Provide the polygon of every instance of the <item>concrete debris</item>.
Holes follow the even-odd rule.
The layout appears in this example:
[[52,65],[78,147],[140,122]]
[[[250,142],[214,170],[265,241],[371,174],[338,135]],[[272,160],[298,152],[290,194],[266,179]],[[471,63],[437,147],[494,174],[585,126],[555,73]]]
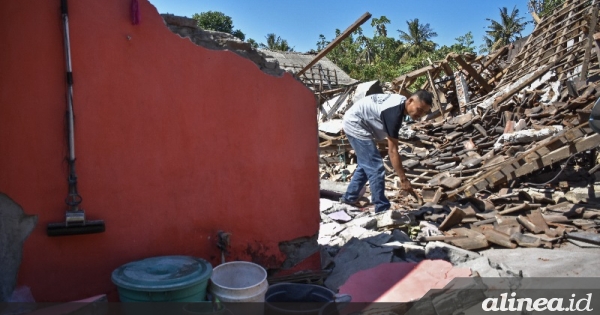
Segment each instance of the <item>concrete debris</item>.
[[399,138],[405,140],[410,140],[415,138],[417,133],[417,132],[411,129],[406,127],[402,127],[399,132]]
[[491,267],[489,259],[486,257],[479,257],[474,259],[463,262],[457,264],[456,267],[463,268],[470,268],[474,275],[477,275],[481,277],[499,277],[503,276],[502,274],[502,270]]
[[378,227],[378,222],[377,218],[369,216],[362,216],[364,217],[360,217],[354,218],[356,219],[351,222],[349,222],[348,225],[353,226],[358,226],[367,229],[372,229]]
[[280,243],[279,246],[280,251],[286,255],[286,260],[283,262],[282,267],[284,269],[288,269],[296,265],[301,262],[307,258],[320,251],[317,235],[310,238],[303,237],[290,241]]
[[373,246],[367,242],[356,238],[351,238],[339,251],[333,259],[334,267],[331,274],[327,278],[325,282],[325,286],[332,290],[337,291],[340,286],[353,274],[361,270],[372,268],[381,264],[391,262],[393,254],[393,249],[381,247]]
[[[529,143],[542,140],[554,135],[563,130],[563,126],[549,126],[545,128],[540,130],[531,129],[515,131],[515,132],[504,134],[497,140],[500,142],[504,142],[512,144],[525,143]],[[501,145],[497,147],[499,151],[503,146]],[[496,143],[495,146],[496,149]]]
[[[399,150],[406,175],[417,192],[417,197],[401,192],[399,179],[391,165],[386,140],[378,143],[386,171],[386,193],[392,204],[392,210],[385,214],[372,215],[368,198],[371,192],[367,189],[357,208],[378,219],[376,227],[367,227],[378,232],[400,230],[420,245],[436,243],[472,251],[480,251],[490,248],[527,248],[556,249],[573,243],[599,245],[592,241],[600,230],[600,185],[598,168],[600,136],[587,127],[591,109],[600,95],[597,54],[584,54],[589,44],[577,39],[587,37],[589,29],[581,28],[563,36],[571,42],[566,55],[565,48],[550,40],[563,21],[565,15],[557,14],[542,21],[529,40],[523,42],[519,52],[513,52],[506,46],[487,56],[451,53],[444,59],[401,76],[389,83],[368,82],[343,91],[331,96],[350,95],[363,97],[381,87],[384,93],[395,93],[410,96],[410,91],[420,88],[430,91],[434,97],[432,112],[419,122],[404,122]],[[320,132],[320,151],[322,190],[331,182],[342,187],[350,182],[357,164],[355,155],[343,132],[336,134]],[[592,4],[578,0],[568,4],[574,15],[590,11]],[[345,111],[340,111],[325,121],[341,119]],[[421,86],[412,86],[420,78],[426,78]],[[550,58],[542,54],[549,51],[557,52]],[[574,78],[573,71],[581,66],[582,70]],[[345,225],[352,226],[355,217]],[[585,239],[576,236],[584,232]],[[341,187],[338,196],[346,191]],[[565,201],[571,205],[560,206]]]
[[334,119],[326,122],[320,123],[318,128],[321,131],[332,134],[337,134],[341,132],[342,130],[342,120],[340,119]]
[[337,212],[329,213],[328,216],[335,221],[340,222],[347,222],[353,219],[352,218],[352,217],[348,215],[345,211],[335,211]]
[[[588,125],[592,107],[600,96],[599,53],[585,53],[591,43],[579,39],[588,37],[589,27],[581,27],[560,35],[563,40],[553,41],[567,16],[561,13],[549,16],[539,23],[529,39],[521,42],[517,52],[508,45],[486,56],[450,53],[445,59],[403,75],[390,82],[375,81],[322,90],[316,94],[319,104],[319,152],[321,187],[321,205],[322,223],[318,241],[322,248],[322,267],[332,270],[324,285],[335,291],[354,273],[387,263],[418,263],[428,260],[444,260],[455,266],[467,268],[480,277],[561,276],[595,276],[597,268],[584,267],[600,253],[600,176],[598,171],[600,135],[594,133]],[[356,205],[346,205],[336,202],[345,192],[357,167],[356,155],[339,125],[344,113],[359,99],[374,93],[392,93],[410,96],[412,91],[423,88],[434,95],[432,112],[420,121],[406,121],[400,130],[399,151],[406,174],[418,195],[414,196],[400,190],[400,182],[391,165],[386,140],[377,143],[384,161],[386,189],[392,208],[384,213],[374,214],[368,184]],[[572,12],[572,23],[590,24],[586,17],[594,4],[581,0],[566,3],[561,12]],[[568,50],[562,45],[569,42]]]
[[334,206],[335,202],[325,198],[321,198],[320,201],[320,211],[322,212],[330,209]]
[[455,265],[480,257],[480,254],[471,251],[465,250],[455,246],[441,242],[429,242],[425,248],[425,254],[428,259],[440,259],[448,261]]
[[165,24],[173,33],[177,34],[183,38],[187,38],[195,44],[213,50],[229,50],[253,62],[264,72],[271,75],[282,76],[285,72],[276,61],[268,60],[265,54],[253,48],[249,43],[245,42],[230,34],[222,32],[201,29],[197,25],[197,21],[191,18],[172,15],[174,14],[161,14]]
[[480,252],[483,256],[488,258],[491,264],[497,264],[502,266],[503,270],[508,270],[514,273],[522,274],[525,277],[596,277],[598,268],[600,267],[600,249],[592,248],[581,248],[570,244],[561,249],[551,250],[540,248],[493,249]]

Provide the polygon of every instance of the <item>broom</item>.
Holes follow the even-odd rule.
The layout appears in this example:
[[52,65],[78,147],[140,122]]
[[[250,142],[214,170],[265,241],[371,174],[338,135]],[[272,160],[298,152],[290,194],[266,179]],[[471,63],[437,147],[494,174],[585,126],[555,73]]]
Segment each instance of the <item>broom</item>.
[[68,207],[65,216],[65,221],[58,223],[49,223],[47,227],[47,236],[54,236],[73,235],[82,234],[99,233],[105,231],[105,225],[103,220],[86,220],[85,215],[85,211],[78,206],[83,201],[77,190],[77,177],[75,169],[74,127],[73,100],[73,78],[71,64],[68,18],[67,0],[61,0],[61,11],[63,24],[65,56],[66,62],[67,100],[69,159],[68,157],[69,171],[68,183],[69,185],[69,192],[65,201]]

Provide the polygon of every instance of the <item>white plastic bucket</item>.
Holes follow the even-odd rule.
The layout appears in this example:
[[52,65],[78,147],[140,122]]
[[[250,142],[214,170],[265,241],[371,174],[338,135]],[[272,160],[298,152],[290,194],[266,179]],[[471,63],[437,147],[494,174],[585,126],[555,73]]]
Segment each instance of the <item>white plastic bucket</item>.
[[265,269],[259,265],[250,262],[240,261],[235,261],[222,264],[214,268],[211,278],[210,292],[222,302],[264,302],[266,292],[269,286],[267,280],[267,273]]

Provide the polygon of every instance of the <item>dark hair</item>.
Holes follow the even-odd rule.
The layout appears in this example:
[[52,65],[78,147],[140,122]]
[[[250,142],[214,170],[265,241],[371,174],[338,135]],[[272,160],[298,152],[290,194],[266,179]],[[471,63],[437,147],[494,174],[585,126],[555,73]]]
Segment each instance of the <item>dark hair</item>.
[[420,100],[426,104],[431,107],[432,105],[432,94],[429,92],[425,90],[417,90],[413,95],[413,96],[417,96],[419,99]]

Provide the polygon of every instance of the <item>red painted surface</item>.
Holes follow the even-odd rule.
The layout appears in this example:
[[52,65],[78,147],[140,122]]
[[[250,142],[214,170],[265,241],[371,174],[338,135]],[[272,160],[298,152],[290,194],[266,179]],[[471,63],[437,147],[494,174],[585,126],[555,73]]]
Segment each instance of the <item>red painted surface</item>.
[[364,303],[379,302],[391,302],[395,303],[416,301],[423,297],[430,289],[442,289],[455,278],[468,277],[472,274],[469,268],[454,268],[451,263],[443,260],[424,260],[418,263],[385,263],[369,269],[360,271],[350,276],[346,282],[339,289],[340,293],[349,294],[352,298],[352,302],[360,302]]
[[285,258],[278,248],[278,242],[317,234],[319,223],[319,200],[316,120],[312,93],[289,75],[275,77],[263,73],[252,62],[227,51],[213,51],[200,47],[168,31],[154,7],[145,0],[140,1],[141,25],[132,25],[129,0],[81,0],[68,2],[74,79],[75,135],[79,189],[88,219],[104,219],[107,232],[100,234],[48,238],[45,233],[47,223],[64,221],[67,181],[65,117],[65,71],[60,0],[0,1],[0,70],[0,189],[21,205],[27,213],[39,215],[38,225],[25,244],[23,260],[19,274],[19,284],[31,287],[36,301],[67,301],[105,293],[114,301],[116,290],[110,279],[111,272],[124,263],[152,256],[181,254],[203,257],[215,265],[221,261],[215,238],[218,229],[232,233],[229,260],[255,261],[268,268],[277,267]]

